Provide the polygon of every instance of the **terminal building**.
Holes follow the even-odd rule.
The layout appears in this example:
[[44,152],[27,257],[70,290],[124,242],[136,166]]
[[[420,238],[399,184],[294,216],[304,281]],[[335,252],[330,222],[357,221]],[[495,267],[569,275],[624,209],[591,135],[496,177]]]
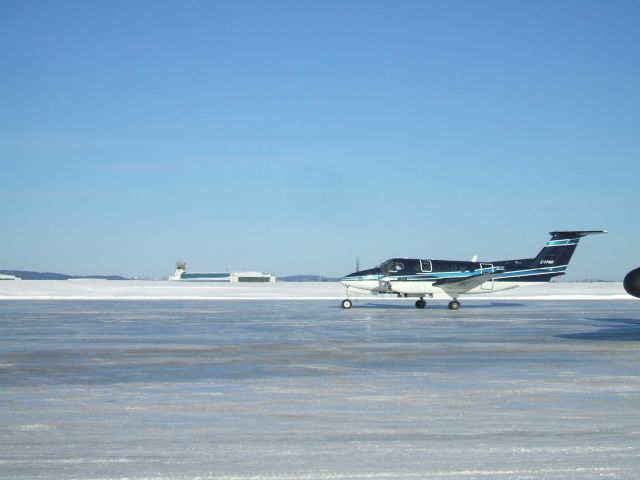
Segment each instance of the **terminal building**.
[[22,279],[13,275],[4,274],[0,274],[0,280],[20,280]]
[[177,262],[175,271],[173,276],[168,279],[172,281],[209,282],[236,283],[254,282],[263,283],[272,283],[276,282],[276,276],[267,273],[257,272],[234,272],[190,273],[186,272],[186,262]]

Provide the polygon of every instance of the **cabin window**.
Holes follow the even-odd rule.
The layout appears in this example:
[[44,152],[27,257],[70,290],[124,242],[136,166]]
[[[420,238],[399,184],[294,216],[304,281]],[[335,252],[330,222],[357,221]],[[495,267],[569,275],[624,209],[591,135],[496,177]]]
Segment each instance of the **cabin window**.
[[453,263],[446,263],[440,265],[441,271],[448,272],[462,272],[466,270],[466,269],[465,265],[461,264]]
[[424,272],[431,272],[432,270],[432,265],[430,260],[422,260],[420,261],[421,265],[421,270]]

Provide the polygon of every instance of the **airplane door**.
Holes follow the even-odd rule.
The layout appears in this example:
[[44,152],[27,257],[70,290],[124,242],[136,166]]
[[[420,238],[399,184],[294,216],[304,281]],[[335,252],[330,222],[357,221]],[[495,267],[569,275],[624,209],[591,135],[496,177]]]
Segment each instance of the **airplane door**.
[[[480,263],[480,273],[490,273],[494,272],[494,268],[493,264],[484,263]],[[488,281],[481,284],[481,290],[486,290],[490,291],[494,289],[494,279],[492,279]]]

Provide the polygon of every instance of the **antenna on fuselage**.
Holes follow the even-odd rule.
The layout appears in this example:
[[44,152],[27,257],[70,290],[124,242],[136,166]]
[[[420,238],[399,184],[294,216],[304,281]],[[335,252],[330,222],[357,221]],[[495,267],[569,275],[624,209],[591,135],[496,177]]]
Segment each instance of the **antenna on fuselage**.
[[359,257],[356,257],[356,270],[354,271],[360,271],[360,262]]
[[477,262],[478,258],[478,255],[474,255],[471,260],[471,262],[475,262],[473,263]]

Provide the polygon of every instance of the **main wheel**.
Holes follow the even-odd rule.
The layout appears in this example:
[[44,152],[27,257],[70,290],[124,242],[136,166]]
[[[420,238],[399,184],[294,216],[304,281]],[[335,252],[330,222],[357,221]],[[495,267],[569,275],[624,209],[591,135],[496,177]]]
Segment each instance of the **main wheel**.
[[454,300],[450,302],[449,301],[448,308],[451,310],[458,310],[460,307],[460,303],[456,300]]
[[415,302],[415,307],[419,309],[424,309],[426,306],[426,302],[422,299],[420,299]]
[[349,309],[352,307],[352,303],[351,300],[347,299],[346,299],[342,301],[341,305],[343,309]]

